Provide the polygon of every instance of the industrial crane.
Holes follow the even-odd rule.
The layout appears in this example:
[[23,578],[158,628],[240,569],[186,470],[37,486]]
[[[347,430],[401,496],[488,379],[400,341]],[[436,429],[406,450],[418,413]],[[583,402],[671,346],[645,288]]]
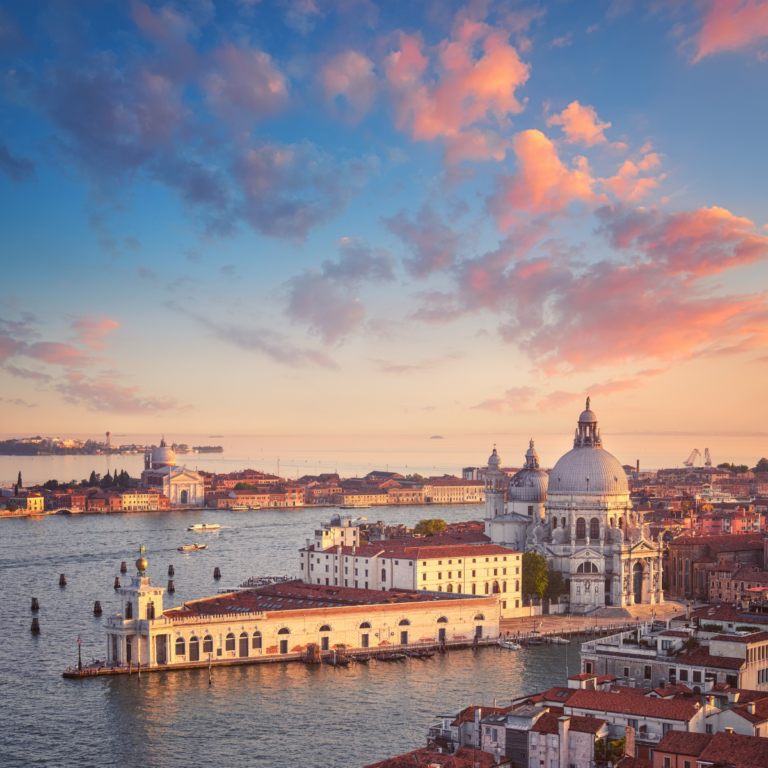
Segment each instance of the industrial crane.
[[700,451],[696,448],[694,448],[687,460],[683,462],[685,466],[689,467],[693,467],[696,458],[701,456]]
[[712,464],[711,456],[710,453],[709,448],[705,448],[705,466],[711,468]]

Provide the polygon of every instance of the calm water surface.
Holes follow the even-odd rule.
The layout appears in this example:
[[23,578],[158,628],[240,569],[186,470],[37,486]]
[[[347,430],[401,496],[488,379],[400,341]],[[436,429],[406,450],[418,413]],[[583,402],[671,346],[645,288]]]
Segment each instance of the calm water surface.
[[[105,657],[102,619],[92,616],[93,601],[100,599],[105,616],[119,608],[112,586],[122,560],[133,563],[143,542],[153,583],[166,586],[168,564],[175,565],[176,594],[165,598],[166,608],[241,582],[251,575],[298,572],[298,548],[332,509],[269,512],[218,512],[68,516],[0,521],[0,702],[0,763],[4,766],[216,766],[220,768],[291,766],[355,768],[426,744],[426,728],[436,723],[435,714],[474,703],[509,702],[511,696],[563,683],[567,665],[573,673],[578,668],[578,645],[557,646],[513,652],[491,649],[453,652],[441,658],[395,664],[375,663],[342,669],[282,663],[215,670],[212,687],[203,670],[77,681],[62,680],[62,669],[77,662],[77,636],[81,636],[84,659]],[[426,514],[454,521],[481,517],[481,507],[367,509],[370,519],[412,524]],[[31,637],[31,597],[40,599],[41,636]],[[185,527],[197,522],[216,522],[225,527],[217,533],[189,533]],[[208,551],[178,553],[177,546],[195,540],[208,542]],[[67,574],[68,587],[58,588],[59,573]],[[211,578],[216,565],[223,571],[221,583]]]

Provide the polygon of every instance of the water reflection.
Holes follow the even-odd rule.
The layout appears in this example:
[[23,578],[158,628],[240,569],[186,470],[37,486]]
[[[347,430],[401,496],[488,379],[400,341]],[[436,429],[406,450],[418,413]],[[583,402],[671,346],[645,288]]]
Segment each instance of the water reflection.
[[[83,637],[83,658],[104,657],[105,642],[100,619],[92,615],[93,601],[101,600],[105,617],[119,608],[111,585],[123,559],[131,566],[140,545],[145,542],[152,580],[165,586],[169,563],[175,566],[176,595],[165,599],[167,607],[239,582],[252,575],[298,569],[297,549],[316,524],[328,517],[328,509],[285,513],[200,513],[200,520],[227,526],[206,540],[211,549],[186,555],[175,550],[187,537],[188,516],[182,514],[69,517],[5,521],[0,559],[0,620],[5,640],[0,645],[0,695],[7,706],[0,709],[0,744],[4,766],[26,766],[35,761],[51,765],[232,766],[358,766],[426,744],[426,730],[439,712],[473,703],[507,702],[514,695],[563,683],[567,663],[572,672],[578,665],[578,645],[556,646],[514,652],[491,649],[457,651],[425,661],[355,665],[347,669],[282,663],[215,669],[209,686],[207,669],[81,681],[62,681],[61,669],[77,662],[77,636]],[[423,508],[375,510],[376,518],[413,523],[425,514]],[[429,510],[452,522],[477,515],[478,507]],[[41,636],[30,635],[30,599],[40,599]],[[213,580],[213,568],[218,565],[225,576],[219,584]],[[67,588],[58,588],[59,573],[67,573]]]

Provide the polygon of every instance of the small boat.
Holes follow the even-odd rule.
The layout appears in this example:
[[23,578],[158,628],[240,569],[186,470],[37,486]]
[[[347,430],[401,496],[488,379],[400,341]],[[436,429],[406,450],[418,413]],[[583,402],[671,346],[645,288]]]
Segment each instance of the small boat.
[[499,643],[500,647],[505,648],[511,650],[520,650],[521,646],[513,641],[511,640],[500,640]]
[[367,655],[354,655],[349,658],[356,663],[362,663],[367,664],[371,657]]
[[403,653],[381,653],[377,654],[375,658],[382,661],[400,661],[406,659],[406,655]]
[[196,525],[189,526],[187,530],[192,531],[206,531],[217,530],[221,528],[221,526],[217,524],[194,524]]
[[370,505],[358,504],[343,504],[338,508],[343,509],[367,509],[371,508]]
[[555,644],[570,644],[570,640],[562,637],[551,637],[551,642]]
[[329,656],[323,659],[324,663],[328,664],[332,666],[348,666],[350,663],[350,659],[345,656],[343,656],[334,652],[332,656]]
[[191,551],[207,549],[208,547],[207,545],[194,543],[196,544],[190,544],[178,547],[178,551]]
[[229,508],[233,511],[246,511],[250,509],[251,508],[246,505],[235,505]]

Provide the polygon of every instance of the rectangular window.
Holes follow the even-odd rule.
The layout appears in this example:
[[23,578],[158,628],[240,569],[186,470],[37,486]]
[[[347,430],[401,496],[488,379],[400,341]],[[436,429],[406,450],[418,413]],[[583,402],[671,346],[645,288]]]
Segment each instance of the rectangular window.
[[662,726],[663,734],[665,734],[672,729],[672,725],[668,723],[662,723]]
[[713,730],[712,731],[712,726],[711,724],[707,724],[705,727],[705,732],[708,734],[712,734]]
[[476,577],[476,570],[472,570],[472,576],[473,578]]
[[462,575],[462,573],[460,570],[457,575],[457,578],[461,579]]
[[422,579],[423,581],[426,580],[427,576],[426,573],[423,573],[422,575]]
[[663,761],[664,768],[671,768],[671,760],[670,756],[664,756]]
[[688,670],[681,669],[679,675],[679,680],[683,682],[687,682],[688,680]]
[[702,675],[701,671],[693,671],[693,682],[701,682],[701,679]]
[[684,761],[683,766],[683,768],[691,768],[691,764],[690,761]]
[[628,726],[637,730],[638,724],[636,719],[628,719],[627,724],[628,722]]
[[651,678],[651,667],[649,666],[645,666],[644,669],[644,679],[650,680]]
[[442,579],[442,572],[438,572],[437,577],[438,580]]
[[452,573],[450,570],[448,573],[448,579],[451,579],[452,577]]
[[629,669],[628,667],[624,667],[623,672],[624,677],[629,677]]

